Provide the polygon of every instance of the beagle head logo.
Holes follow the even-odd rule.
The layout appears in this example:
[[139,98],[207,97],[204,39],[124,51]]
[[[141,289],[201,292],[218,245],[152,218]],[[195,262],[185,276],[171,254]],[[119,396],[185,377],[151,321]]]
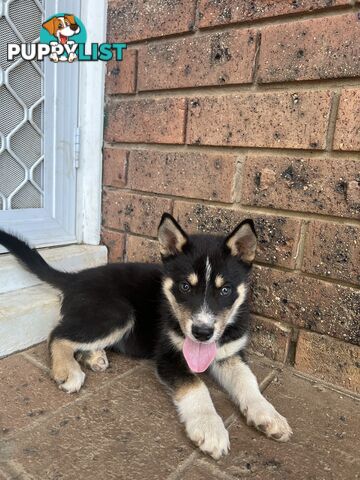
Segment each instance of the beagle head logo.
[[[7,59],[10,61],[15,60],[20,57],[28,61],[36,60],[41,61],[47,56],[53,63],[65,62],[72,63],[76,60],[81,61],[108,61],[114,58],[118,61],[123,60],[123,52],[128,46],[124,43],[96,43],[86,44],[87,34],[85,26],[79,18],[71,13],[57,13],[46,20],[42,25],[39,43],[19,43],[21,44],[9,43],[7,46]],[[96,31],[94,35],[96,39]]]
[[50,60],[56,63],[60,61],[66,61],[71,63],[78,59],[77,49],[79,44],[84,44],[86,40],[86,33],[85,28],[81,21],[75,15],[67,13],[60,14],[57,14],[51,17],[42,24],[42,29],[40,35],[40,42],[49,44],[52,48],[51,54],[49,56]]
[[63,45],[68,43],[69,38],[79,33],[81,28],[77,22],[74,15],[66,14],[62,16],[56,16],[48,20],[42,24],[42,27],[46,29],[49,34],[57,38],[58,42]]

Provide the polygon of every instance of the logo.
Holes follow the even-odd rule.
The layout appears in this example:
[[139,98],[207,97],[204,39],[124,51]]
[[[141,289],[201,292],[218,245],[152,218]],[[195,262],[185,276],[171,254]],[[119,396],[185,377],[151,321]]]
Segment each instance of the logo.
[[79,18],[73,14],[63,13],[58,13],[47,19],[42,25],[39,43],[19,44],[12,43],[8,44],[7,53],[7,57],[8,61],[16,60],[19,57],[29,61],[34,60],[42,61],[47,56],[53,63],[64,62],[72,63],[76,60],[81,61],[108,61],[114,58],[120,62],[123,58],[123,50],[127,48],[126,43],[94,43],[86,45],[87,34],[85,26]]

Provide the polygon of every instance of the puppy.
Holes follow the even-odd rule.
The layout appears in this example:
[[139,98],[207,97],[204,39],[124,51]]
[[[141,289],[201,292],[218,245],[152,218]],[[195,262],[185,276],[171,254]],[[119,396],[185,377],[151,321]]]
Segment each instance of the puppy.
[[[68,38],[79,33],[80,29],[79,25],[77,24],[73,15],[65,14],[64,16],[54,17],[50,19],[41,25],[53,36],[58,40],[55,42],[51,42],[50,45],[72,45],[76,43]],[[78,57],[74,52],[70,52],[68,58],[64,55],[59,57],[56,53],[51,54],[49,58],[56,63],[60,60],[61,61],[67,61],[71,63]]]
[[69,393],[79,391],[85,380],[85,375],[76,358],[94,371],[104,371],[108,365],[105,349],[110,348],[131,356],[154,359],[158,377],[170,392],[188,436],[202,451],[217,459],[229,452],[229,435],[212,402],[208,389],[197,374],[207,370],[228,393],[250,424],[275,440],[287,441],[292,433],[288,423],[261,394],[255,377],[246,363],[243,354],[248,339],[249,317],[247,298],[249,275],[255,255],[256,239],[253,222],[245,219],[228,237],[205,235],[187,235],[171,215],[164,213],[158,229],[158,236],[163,265],[131,263],[123,264],[112,264],[75,273],[60,272],[49,266],[36,250],[32,250],[21,240],[0,230],[0,243],[13,253],[27,268],[41,279],[62,291],[61,320],[50,334],[49,343],[53,377],[61,389]]

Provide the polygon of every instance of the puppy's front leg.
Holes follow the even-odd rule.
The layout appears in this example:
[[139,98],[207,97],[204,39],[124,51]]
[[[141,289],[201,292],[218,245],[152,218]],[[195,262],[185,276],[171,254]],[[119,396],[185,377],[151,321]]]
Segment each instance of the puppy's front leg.
[[278,413],[274,407],[264,398],[259,389],[256,378],[246,363],[241,360],[240,356],[236,355],[224,360],[212,363],[211,372],[217,380],[229,393],[235,403],[239,406],[241,411],[246,418],[249,425],[253,425],[267,436],[279,441],[285,442],[291,437],[292,431],[286,419]]
[[189,438],[204,452],[217,459],[229,452],[229,436],[221,418],[216,411],[207,388],[205,384],[195,375],[190,372],[185,365],[179,365],[173,366],[167,362],[170,359],[161,358],[157,364],[157,372],[162,382],[171,390],[173,401],[179,414],[180,419],[185,425],[186,432]]

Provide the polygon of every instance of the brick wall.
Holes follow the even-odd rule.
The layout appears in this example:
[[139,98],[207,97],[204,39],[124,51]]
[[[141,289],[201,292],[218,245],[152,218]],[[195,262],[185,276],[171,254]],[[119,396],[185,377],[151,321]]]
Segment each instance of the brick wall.
[[252,348],[274,360],[289,363],[300,371],[354,391],[359,391],[360,245],[360,83],[360,3],[353,0],[256,0],[252,1],[216,0],[109,0],[108,41],[130,43],[123,63],[109,62],[106,84],[103,215],[103,241],[109,248],[111,261],[127,260],[158,261],[156,230],[162,211],[172,212],[190,232],[227,232],[244,217],[254,217],[259,235],[259,245],[253,278],[252,310],[254,314]]

